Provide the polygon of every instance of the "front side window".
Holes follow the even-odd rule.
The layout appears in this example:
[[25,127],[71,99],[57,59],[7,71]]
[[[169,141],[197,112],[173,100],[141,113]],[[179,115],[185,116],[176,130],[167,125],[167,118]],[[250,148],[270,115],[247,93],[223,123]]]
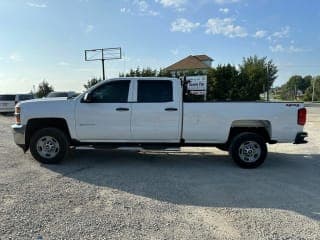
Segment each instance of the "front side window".
[[169,102],[173,101],[173,90],[172,83],[171,81],[163,80],[159,81],[153,80],[139,80],[138,83],[138,102],[152,103],[153,102]]
[[99,103],[123,103],[128,102],[128,95],[129,91],[130,81],[122,80],[120,81],[115,81],[109,82],[99,87],[92,92],[91,95],[92,102]]

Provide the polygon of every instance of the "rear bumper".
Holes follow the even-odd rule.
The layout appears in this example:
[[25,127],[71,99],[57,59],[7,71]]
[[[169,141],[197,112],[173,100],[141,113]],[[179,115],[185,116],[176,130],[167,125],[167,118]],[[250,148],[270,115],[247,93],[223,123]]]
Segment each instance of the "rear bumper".
[[14,142],[20,147],[24,149],[25,147],[25,126],[21,125],[16,125],[16,124],[11,126],[13,132]]
[[305,144],[309,142],[304,139],[307,137],[308,137],[308,133],[306,132],[300,132],[298,133],[297,133],[294,144]]
[[0,108],[0,113],[11,113],[15,111],[15,109],[13,108]]

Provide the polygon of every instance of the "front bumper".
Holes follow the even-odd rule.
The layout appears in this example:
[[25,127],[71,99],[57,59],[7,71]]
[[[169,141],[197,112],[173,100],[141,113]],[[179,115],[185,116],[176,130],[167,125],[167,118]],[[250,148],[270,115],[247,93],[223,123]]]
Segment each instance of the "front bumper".
[[11,126],[13,133],[14,138],[14,142],[20,147],[24,149],[25,145],[25,128],[26,130],[25,126],[21,125],[18,125],[16,124]]
[[308,133],[306,132],[300,132],[298,133],[297,133],[294,144],[305,144],[309,142],[304,139],[304,138],[308,137]]

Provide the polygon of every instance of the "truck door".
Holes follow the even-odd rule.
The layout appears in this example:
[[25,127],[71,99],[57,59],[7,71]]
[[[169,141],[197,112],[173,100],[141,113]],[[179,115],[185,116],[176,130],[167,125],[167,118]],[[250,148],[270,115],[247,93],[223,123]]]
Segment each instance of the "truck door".
[[181,88],[179,80],[137,80],[136,83],[136,101],[132,103],[132,117],[131,124],[132,138],[134,141],[145,142],[180,142],[182,106],[181,105],[181,91],[178,91],[177,87]]
[[80,140],[113,142],[120,141],[130,141],[131,137],[130,129],[131,119],[131,103],[128,102],[128,97],[132,91],[130,91],[130,80],[114,80],[106,83],[98,87],[89,93],[90,97],[90,101],[86,102],[82,100],[78,102],[76,109],[76,129],[77,135]]

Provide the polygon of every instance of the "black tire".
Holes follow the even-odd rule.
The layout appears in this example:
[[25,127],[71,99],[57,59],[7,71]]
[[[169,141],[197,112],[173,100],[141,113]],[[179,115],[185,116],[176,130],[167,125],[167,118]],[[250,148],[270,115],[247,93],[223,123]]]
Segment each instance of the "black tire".
[[[263,164],[267,156],[267,151],[268,153],[266,142],[264,138],[256,133],[244,132],[234,137],[232,141],[229,149],[229,153],[233,159],[236,164],[242,168],[253,169],[251,168],[256,168],[262,164]],[[253,146],[253,152],[251,147],[251,146]]]
[[[38,161],[42,163],[49,164],[56,164],[62,161],[68,153],[69,143],[68,139],[64,132],[56,128],[44,128],[35,132],[31,138],[30,143],[30,151],[33,157]],[[48,157],[52,153],[45,154],[45,152],[41,151],[43,149],[37,145],[39,141],[41,144],[41,139],[45,139],[42,141],[45,141],[46,137],[48,137],[53,140],[55,146],[59,146],[55,148],[54,147],[54,152],[52,154],[53,157]],[[48,156],[47,157],[42,156],[44,155]],[[42,155],[39,153],[42,152]],[[37,148],[38,146],[39,150]]]

